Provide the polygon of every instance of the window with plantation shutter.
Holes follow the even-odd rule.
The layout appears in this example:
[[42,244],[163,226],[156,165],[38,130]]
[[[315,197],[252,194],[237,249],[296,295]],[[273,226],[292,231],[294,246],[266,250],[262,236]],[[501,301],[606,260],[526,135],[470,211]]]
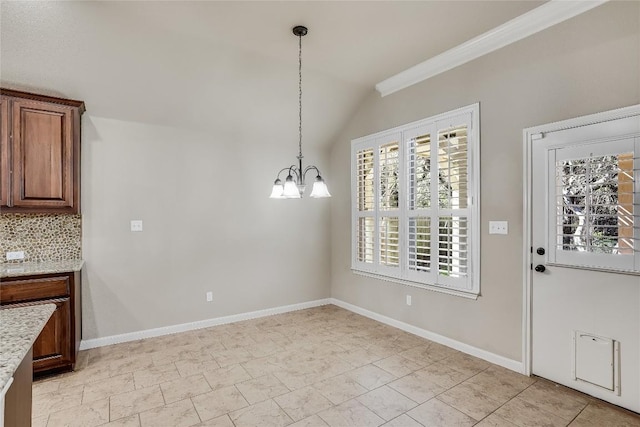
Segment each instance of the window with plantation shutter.
[[479,129],[478,122],[479,106],[477,104],[352,141],[352,229],[353,235],[352,268],[354,272],[458,295],[476,297],[479,293]]

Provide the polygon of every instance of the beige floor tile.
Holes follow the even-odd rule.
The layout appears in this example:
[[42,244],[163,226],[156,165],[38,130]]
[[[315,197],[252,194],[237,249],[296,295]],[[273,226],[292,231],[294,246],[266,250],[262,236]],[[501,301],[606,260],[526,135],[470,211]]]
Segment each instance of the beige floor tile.
[[336,356],[345,361],[355,368],[383,359],[384,357],[368,349],[362,348],[357,348],[338,353]]
[[[398,354],[405,358],[413,361],[424,366],[426,366],[441,360],[447,356],[440,351],[435,351],[440,349],[434,342],[430,344],[423,344],[401,352]],[[449,354],[450,356],[454,354]]]
[[190,358],[176,361],[175,365],[179,372],[181,377],[187,377],[198,374],[203,374],[206,372],[213,371],[220,368],[220,366],[211,356],[209,360],[204,360],[197,358]]
[[272,400],[270,399],[230,413],[229,416],[236,427],[283,427],[292,423],[291,418]]
[[419,363],[403,357],[399,355],[395,355],[372,363],[397,377],[402,377],[422,368],[428,364],[426,363]]
[[154,366],[141,370],[136,371],[133,373],[135,385],[135,388],[138,389],[147,387],[174,380],[180,378],[180,375],[174,363],[169,364],[160,366]]
[[582,397],[574,391],[558,385],[545,381],[537,381],[518,395],[518,398],[534,404],[543,409],[568,421],[572,420],[585,408],[589,401],[586,397]]
[[382,425],[385,427],[424,427],[412,418],[405,414],[404,414]]
[[455,426],[457,427],[472,426],[478,422],[472,418],[437,399],[433,399],[418,406],[407,413],[411,417],[423,425],[431,427],[446,427]]
[[213,358],[209,352],[200,348],[199,346],[185,346],[181,348],[166,350],[151,354],[154,365],[159,366],[164,365],[182,360],[186,360],[201,361],[201,362],[213,360]]
[[195,375],[193,376],[174,380],[160,384],[160,387],[166,403],[171,403],[209,392],[212,390],[203,375]]
[[366,393],[367,389],[360,385],[352,378],[344,374],[331,378],[311,385],[334,404],[339,404],[343,402]]
[[[112,376],[112,372],[107,363],[102,363],[94,365],[90,365],[81,370],[77,370],[73,372],[61,375],[60,378],[60,385],[59,389],[61,390],[74,387],[79,385],[108,378]],[[120,374],[119,372],[114,375]]]
[[219,417],[209,420],[203,422],[196,425],[192,427],[235,427],[228,415],[224,415]]
[[105,379],[92,382],[85,385],[83,394],[82,403],[85,404],[94,401],[108,398],[113,395],[133,390],[135,389],[134,385],[133,374],[131,373],[125,374]]
[[516,425],[493,413],[488,416],[478,423],[475,427],[517,427]]
[[606,403],[594,400],[590,402],[584,410],[579,414],[571,425],[574,426],[583,425],[586,427],[605,426],[628,427],[640,427],[640,414],[633,413]]
[[547,426],[566,426],[568,422],[554,414],[547,412],[540,407],[520,399],[517,397],[508,402],[498,409],[495,413],[506,420],[522,427]]
[[337,406],[332,407],[317,414],[330,426],[333,427],[373,427],[382,425],[385,421],[355,399],[343,403]]
[[283,367],[276,363],[274,357],[261,357],[263,358],[254,359],[250,361],[242,363],[242,365],[247,372],[254,378],[257,378],[268,374],[272,374],[283,369]]
[[284,350],[281,346],[270,340],[265,340],[246,347],[245,348],[251,355],[254,358],[260,358],[269,356],[275,354]]
[[146,355],[135,355],[113,361],[109,363],[110,376],[118,375],[123,373],[132,372],[140,370],[149,368],[153,366],[153,362],[151,356],[144,354]]
[[306,387],[278,397],[274,399],[281,408],[295,421],[300,420],[317,413],[332,406],[332,403],[312,387]]
[[372,390],[388,383],[396,379],[396,376],[374,365],[370,364],[345,373],[348,376],[352,378],[361,385],[370,390]]
[[415,374],[426,381],[437,384],[447,389],[453,387],[458,384],[469,378],[469,375],[464,373],[459,372],[440,363],[435,363],[415,372]]
[[447,389],[437,384],[428,382],[423,378],[414,373],[387,384],[389,386],[417,403],[423,403],[446,390]]
[[45,416],[41,416],[33,418],[32,419],[32,423],[31,427],[46,427],[48,420],[49,416],[47,415],[43,415]]
[[[83,426],[139,427],[143,424],[164,427],[193,425],[203,427],[235,427],[231,417],[240,425],[347,426],[387,425],[393,427],[418,427],[418,420],[426,425],[467,425],[478,419],[478,426],[519,427],[534,425],[564,425],[570,422],[573,427],[640,427],[640,416],[542,379],[527,377],[334,306],[326,306],[189,332],[82,351],[75,371],[35,381],[33,389],[33,427],[74,424]],[[105,424],[105,410],[113,421]],[[131,385],[149,386],[138,390],[131,389]]]
[[64,426],[67,427],[89,427],[98,426],[109,422],[109,399],[104,399],[86,404],[55,412],[50,414],[47,426],[52,427]]
[[201,420],[205,421],[248,406],[248,404],[242,395],[235,386],[231,386],[222,388],[191,398]]
[[266,375],[261,377],[249,380],[236,384],[236,386],[248,402],[252,405],[259,402],[288,393],[291,391],[273,375]]
[[58,411],[80,405],[82,401],[82,396],[84,387],[82,384],[77,386],[61,389],[55,392],[51,392],[33,396],[32,405],[32,417],[38,417],[48,415],[49,413]]
[[171,427],[189,427],[200,422],[200,419],[190,398],[176,402],[157,408],[142,412],[139,414],[142,427],[158,427],[162,426]]
[[47,381],[34,381],[32,388],[32,396],[36,396],[48,393],[55,392],[59,389],[60,385],[60,380],[49,380]]
[[241,365],[237,364],[222,367],[216,370],[204,372],[204,376],[213,390],[220,388],[227,387],[253,378],[251,376]]
[[218,362],[221,367],[232,365],[245,362],[254,358],[249,352],[242,348],[233,348],[230,349],[213,352],[212,353],[213,358]]
[[484,371],[470,378],[467,382],[476,386],[477,390],[484,394],[499,400],[507,400],[513,397],[525,389],[537,380],[493,365]]
[[110,419],[115,420],[121,418],[151,409],[163,406],[165,403],[159,386],[157,385],[145,388],[115,395],[110,397]]
[[488,368],[491,364],[483,360],[461,352],[442,360],[439,362],[470,377]]
[[391,420],[397,417],[418,405],[417,403],[406,397],[388,386],[383,386],[375,390],[369,392],[357,398],[357,400],[379,416],[387,421]]
[[328,427],[328,424],[321,418],[316,414],[301,420],[295,423],[290,425],[289,427]]
[[100,427],[140,427],[140,423],[139,414],[135,414],[130,416],[113,421],[110,422]]
[[438,399],[477,420],[481,420],[501,406],[506,401],[499,401],[479,392],[478,390],[467,383],[463,383],[456,386],[437,396]]

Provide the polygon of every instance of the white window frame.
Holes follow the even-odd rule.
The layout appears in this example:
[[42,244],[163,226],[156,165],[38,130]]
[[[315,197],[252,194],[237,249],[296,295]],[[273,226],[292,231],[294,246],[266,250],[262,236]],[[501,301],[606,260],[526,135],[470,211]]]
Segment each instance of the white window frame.
[[[357,274],[463,297],[476,299],[480,293],[480,150],[479,102],[468,106],[359,138],[351,140],[352,252],[351,270]],[[463,124],[467,125],[468,205],[466,212],[468,231],[468,262],[466,279],[453,280],[437,273],[437,253],[432,252],[431,260],[432,264],[430,273],[417,273],[409,269],[408,251],[409,245],[409,218],[417,216],[418,210],[409,210],[408,196],[409,174],[407,170],[408,144],[411,139],[419,135],[430,134],[431,142],[438,141],[438,131]],[[399,142],[399,207],[393,211],[379,210],[379,147],[394,141]],[[374,191],[375,207],[372,211],[358,212],[357,152],[370,148],[374,153]],[[399,244],[400,256],[400,266],[394,267],[379,264],[380,247],[378,229],[381,216],[398,216],[400,228]],[[374,241],[374,263],[358,261],[358,217],[374,217],[376,226]],[[432,218],[450,215],[450,210],[432,206]],[[433,243],[435,231],[438,225],[431,222],[431,238]]]

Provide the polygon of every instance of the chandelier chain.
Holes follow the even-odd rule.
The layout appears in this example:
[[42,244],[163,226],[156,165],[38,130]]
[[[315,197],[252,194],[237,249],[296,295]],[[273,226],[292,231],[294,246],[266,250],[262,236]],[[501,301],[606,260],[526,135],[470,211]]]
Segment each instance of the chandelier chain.
[[301,72],[302,66],[302,33],[299,37],[299,154],[298,158],[300,159],[303,157],[302,154],[302,70]]

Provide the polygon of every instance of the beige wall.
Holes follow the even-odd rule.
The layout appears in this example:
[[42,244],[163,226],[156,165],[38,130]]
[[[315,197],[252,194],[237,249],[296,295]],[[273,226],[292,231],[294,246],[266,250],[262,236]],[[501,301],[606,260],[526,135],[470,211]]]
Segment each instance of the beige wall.
[[[514,360],[522,361],[523,225],[523,157],[522,128],[640,103],[640,2],[612,2],[467,64],[384,98],[373,91],[332,146],[330,179],[334,182],[331,210],[332,234],[331,258],[332,264],[332,296],[336,298]],[[481,297],[476,301],[355,275],[350,270],[350,141],[355,138],[470,104],[480,101],[481,158]],[[509,220],[509,236],[488,235],[488,220]],[[413,296],[413,306],[404,305],[407,293]]]
[[[314,300],[329,297],[330,199],[272,200],[268,198],[277,171],[295,161],[297,147],[294,139],[290,147],[276,148],[257,130],[239,129],[237,135],[218,135],[102,118],[87,114],[83,117],[82,188],[83,220],[83,256],[86,261],[83,277],[83,339],[91,339]],[[327,154],[305,149],[306,159],[322,168],[327,162]],[[136,234],[129,231],[131,219],[144,220],[144,231]],[[214,301],[208,304],[204,298],[207,291],[213,291]]]

